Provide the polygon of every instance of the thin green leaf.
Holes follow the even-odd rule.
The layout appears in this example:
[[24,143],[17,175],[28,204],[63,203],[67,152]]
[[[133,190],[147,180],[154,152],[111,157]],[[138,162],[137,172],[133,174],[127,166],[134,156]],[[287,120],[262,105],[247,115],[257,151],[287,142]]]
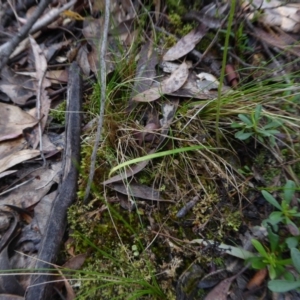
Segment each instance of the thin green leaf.
[[273,128],[273,129],[278,127],[282,125],[282,124],[276,121],[273,121],[267,124],[262,128],[267,129],[269,129]]
[[263,246],[258,240],[253,239],[251,240],[252,244],[255,248],[260,254],[262,256],[266,258],[268,257],[268,255]]
[[290,180],[288,180],[284,187],[284,200],[289,204],[291,201],[295,192],[296,187],[294,182]]
[[279,245],[279,235],[273,232],[273,231],[270,225],[268,225],[267,228],[268,236],[270,244],[271,250],[273,252],[275,252],[277,249]]
[[269,275],[271,279],[275,279],[277,276],[275,268],[271,265],[269,267]]
[[262,105],[257,105],[255,109],[255,112],[254,117],[257,124],[260,118],[262,109]]
[[264,190],[263,189],[262,193],[264,197],[268,202],[281,211],[282,209],[280,205],[277,201],[271,194]]

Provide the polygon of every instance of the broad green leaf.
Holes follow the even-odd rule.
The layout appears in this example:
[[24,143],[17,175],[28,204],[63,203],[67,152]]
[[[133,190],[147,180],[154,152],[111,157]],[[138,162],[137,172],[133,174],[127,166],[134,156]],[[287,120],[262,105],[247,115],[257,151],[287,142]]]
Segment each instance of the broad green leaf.
[[270,225],[268,225],[267,228],[268,234],[268,238],[270,243],[271,251],[274,252],[276,251],[279,245],[279,236],[275,233],[273,231]]
[[271,213],[269,217],[269,220],[273,221],[272,222],[272,223],[276,222],[277,223],[283,220],[283,213],[280,211],[275,211]]
[[266,130],[264,129],[259,129],[258,131],[263,135],[269,137],[275,134],[280,133],[280,131],[273,129]]
[[243,131],[239,131],[235,133],[235,138],[239,139],[240,140],[245,140],[252,136],[254,134],[252,133],[246,133]]
[[285,280],[290,281],[295,281],[295,276],[294,278],[293,274],[288,271],[284,273],[283,276]]
[[299,242],[298,238],[296,237],[287,237],[285,241],[289,249],[291,249],[297,246]]
[[251,263],[252,268],[257,269],[262,269],[266,267],[267,265],[268,264],[262,261],[262,257],[253,257],[247,260],[249,261],[247,262]]
[[268,202],[281,211],[282,209],[280,205],[277,201],[271,194],[264,190],[263,189],[262,193],[264,197]]
[[294,290],[300,287],[300,280],[296,281],[278,280],[272,280],[268,282],[268,287],[271,291],[281,293],[287,292],[293,290]]
[[259,121],[262,109],[262,105],[257,105],[255,109],[255,113],[254,117],[257,124],[258,122]]
[[289,180],[288,180],[284,187],[284,200],[289,204],[291,201],[295,192],[296,186],[295,188],[295,183],[293,181]]
[[282,125],[283,124],[277,121],[273,121],[269,123],[266,125],[262,127],[265,129],[273,129],[278,127]]
[[245,124],[251,126],[252,128],[253,124],[252,121],[245,115],[241,114],[238,115],[238,116],[241,121],[245,123]]
[[262,256],[266,258],[268,257],[268,255],[263,246],[258,240],[252,239],[251,242],[252,244],[255,248],[260,254]]
[[294,266],[300,275],[300,251],[297,249],[296,248],[292,248],[291,251],[291,255],[292,261]]
[[264,136],[265,137],[269,137],[273,134],[268,133],[270,132],[262,129],[257,129],[257,131],[259,134]]

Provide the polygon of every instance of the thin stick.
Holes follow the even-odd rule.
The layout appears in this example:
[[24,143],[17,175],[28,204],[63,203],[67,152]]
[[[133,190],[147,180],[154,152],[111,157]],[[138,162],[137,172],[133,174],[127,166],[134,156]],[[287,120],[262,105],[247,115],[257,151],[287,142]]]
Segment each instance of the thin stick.
[[28,21],[21,29],[18,34],[15,35],[11,40],[0,47],[0,71],[7,62],[8,60],[10,55],[16,47],[28,34],[30,30],[39,17],[40,17],[46,8],[52,1],[50,0],[42,0],[37,8],[34,12],[32,16]]
[[110,0],[105,0],[105,16],[103,32],[101,44],[100,55],[100,74],[101,96],[101,101],[100,110],[97,129],[96,138],[91,159],[91,163],[89,177],[85,193],[84,199],[84,203],[87,203],[95,171],[95,165],[97,153],[98,148],[102,132],[104,117],[105,104],[106,96],[106,64],[105,60],[107,44],[108,32],[109,27],[110,9]]

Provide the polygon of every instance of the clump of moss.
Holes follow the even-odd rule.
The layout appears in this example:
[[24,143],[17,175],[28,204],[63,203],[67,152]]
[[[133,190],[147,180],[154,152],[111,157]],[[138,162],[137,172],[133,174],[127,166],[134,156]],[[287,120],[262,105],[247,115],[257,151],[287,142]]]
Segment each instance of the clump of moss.
[[51,109],[49,114],[54,120],[60,124],[65,125],[65,119],[66,105],[66,101],[64,101],[58,105],[55,109]]
[[176,13],[172,14],[170,14],[169,17],[170,25],[172,29],[170,30],[173,32],[177,35],[180,36],[184,36],[192,30],[195,26],[191,23],[183,24],[182,19],[182,15],[179,15]]

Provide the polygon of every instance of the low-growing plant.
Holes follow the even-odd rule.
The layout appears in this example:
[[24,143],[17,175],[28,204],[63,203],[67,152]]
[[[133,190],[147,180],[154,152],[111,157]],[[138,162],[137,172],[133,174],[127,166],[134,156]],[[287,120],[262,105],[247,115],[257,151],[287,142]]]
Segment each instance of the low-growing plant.
[[[262,194],[267,201],[277,209],[277,210],[271,213],[268,219],[264,220],[262,224],[267,230],[267,238],[268,246],[263,245],[260,241],[253,239],[252,243],[259,255],[249,258],[248,261],[254,269],[261,269],[268,268],[270,280],[268,286],[270,290],[278,292],[285,292],[300,287],[300,262],[299,241],[300,235],[299,228],[300,214],[296,206],[291,207],[292,202],[296,188],[295,183],[292,181],[288,180],[283,189],[283,194],[281,204],[268,192],[263,189]],[[288,230],[281,232],[282,225]]]
[[265,125],[262,125],[263,121],[262,110],[262,105],[257,105],[255,109],[251,115],[238,114],[238,118],[242,121],[239,123],[235,122],[231,124],[231,128],[240,129],[235,134],[235,138],[242,140],[247,140],[251,137],[256,138],[259,142],[264,143],[264,139],[268,139],[273,146],[275,143],[275,139],[274,135],[281,132],[276,129],[282,125],[278,120],[274,120],[268,117]]
[[[299,231],[300,221],[300,214],[297,207],[291,207],[292,200],[295,195],[296,187],[293,181],[288,180],[283,189],[283,194],[281,204],[271,194],[266,191],[262,191],[264,198],[278,210],[270,214],[269,218],[263,221],[262,224],[266,229],[267,233],[264,243],[255,239],[251,241],[257,253],[251,252],[241,248],[225,244],[219,244],[217,248],[228,254],[244,260],[254,269],[268,269],[270,279],[268,283],[268,288],[274,292],[285,292],[297,289],[300,289],[300,256],[299,245],[300,235]],[[207,242],[214,243],[214,241],[206,241],[202,239],[192,240],[193,243],[199,243],[205,246]]]

